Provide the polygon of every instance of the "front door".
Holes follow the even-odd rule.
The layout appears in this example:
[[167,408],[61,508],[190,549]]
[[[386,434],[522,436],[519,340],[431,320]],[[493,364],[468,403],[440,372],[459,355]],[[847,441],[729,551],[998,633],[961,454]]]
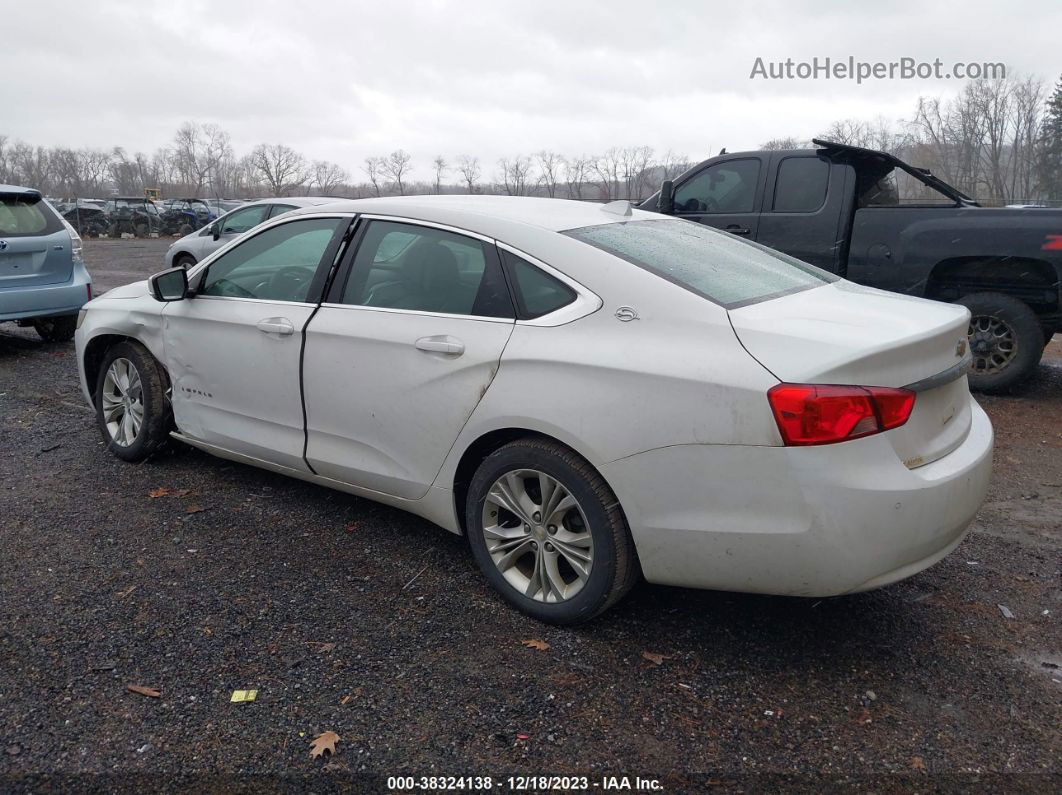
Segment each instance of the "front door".
[[493,243],[454,231],[427,225],[368,219],[350,264],[343,267],[329,296],[307,327],[303,374],[306,405],[307,461],[319,475],[408,499],[424,497],[451,447],[496,374],[502,352],[514,328],[514,313]]
[[295,469],[305,470],[303,413],[299,374],[304,329],[315,309],[324,277],[350,219],[343,216],[293,220],[266,228],[235,246],[194,274],[193,282],[199,285],[193,298],[167,304],[162,318],[166,365],[172,379],[172,404],[176,423],[182,434],[225,449]]

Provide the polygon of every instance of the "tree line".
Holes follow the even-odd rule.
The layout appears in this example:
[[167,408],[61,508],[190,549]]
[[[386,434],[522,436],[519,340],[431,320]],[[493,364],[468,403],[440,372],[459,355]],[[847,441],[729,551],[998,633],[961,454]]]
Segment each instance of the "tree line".
[[[645,198],[664,180],[678,176],[696,161],[670,150],[659,155],[649,146],[612,147],[600,154],[568,155],[547,150],[504,157],[490,165],[467,153],[450,159],[438,154],[426,165],[430,178],[414,179],[414,157],[403,149],[364,158],[354,174],[328,160],[313,160],[283,143],[260,144],[238,157],[227,132],[218,125],[186,122],[179,127],[171,141],[150,155],[116,146],[110,149],[35,146],[0,134],[0,183],[30,185],[49,195],[68,198],[116,195],[142,195],[146,188],[159,188],[165,196],[242,198],[299,195],[356,197],[432,193],[484,193],[530,195],[602,201]],[[1049,95],[1039,77],[970,80],[954,98],[920,97],[910,119],[841,119],[826,126],[817,137],[887,151],[927,169],[988,205],[1062,200],[1062,80]],[[810,141],[791,136],[761,143],[764,150],[810,147]]]

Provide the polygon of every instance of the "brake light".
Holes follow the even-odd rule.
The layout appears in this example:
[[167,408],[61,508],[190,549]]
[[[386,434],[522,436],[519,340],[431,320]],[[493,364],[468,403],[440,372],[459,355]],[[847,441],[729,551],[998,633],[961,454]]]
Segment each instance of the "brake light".
[[905,389],[835,385],[793,384],[783,383],[768,390],[768,399],[785,445],[790,446],[803,446],[835,443],[871,435],[901,426],[909,420],[915,401],[915,393]]

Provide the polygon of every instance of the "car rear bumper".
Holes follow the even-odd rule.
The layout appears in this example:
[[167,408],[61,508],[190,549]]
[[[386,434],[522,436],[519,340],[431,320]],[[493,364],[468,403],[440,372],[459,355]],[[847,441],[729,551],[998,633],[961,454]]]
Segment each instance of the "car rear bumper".
[[899,461],[886,434],[823,447],[774,447],[682,445],[653,450],[613,462],[601,468],[626,510],[645,577],[651,582],[701,588],[803,596],[830,596],[876,588],[904,579],[936,563],[958,546],[984,497],[990,476],[993,435],[989,418],[971,397],[972,424],[964,441],[951,453],[929,464],[910,470]]
[[76,314],[83,305],[89,300],[88,287],[91,283],[91,279],[83,264],[75,264],[72,271],[71,280],[57,284],[4,288],[0,282],[0,321],[9,321],[43,317],[69,315]]

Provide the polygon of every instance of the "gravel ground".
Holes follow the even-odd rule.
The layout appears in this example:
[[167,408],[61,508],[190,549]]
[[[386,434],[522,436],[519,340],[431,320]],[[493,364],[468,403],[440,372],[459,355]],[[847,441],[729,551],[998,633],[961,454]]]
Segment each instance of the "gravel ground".
[[[4,325],[0,335],[0,789],[163,787],[173,776],[195,774],[184,784],[207,789],[288,789],[315,775],[321,783],[382,792],[390,775],[584,775],[592,792],[611,774],[657,778],[665,791],[791,787],[821,790],[824,780],[856,789],[1003,789],[1047,792],[1062,787],[1062,571],[1062,344],[1020,396],[983,399],[997,430],[996,476],[974,530],[958,551],[925,573],[884,590],[843,598],[807,601],[639,585],[623,603],[589,626],[564,630],[541,625],[505,607],[486,587],[461,539],[391,508],[180,448],[135,467],[106,454],[77,384],[73,344],[45,345],[29,330]],[[160,269],[167,241],[88,241],[89,263],[101,290]],[[311,759],[309,741],[324,730],[340,735],[335,756]],[[233,689],[257,688],[255,703],[229,703]],[[158,699],[131,693],[129,684],[157,689]],[[522,644],[532,638],[550,644],[544,652]]]

